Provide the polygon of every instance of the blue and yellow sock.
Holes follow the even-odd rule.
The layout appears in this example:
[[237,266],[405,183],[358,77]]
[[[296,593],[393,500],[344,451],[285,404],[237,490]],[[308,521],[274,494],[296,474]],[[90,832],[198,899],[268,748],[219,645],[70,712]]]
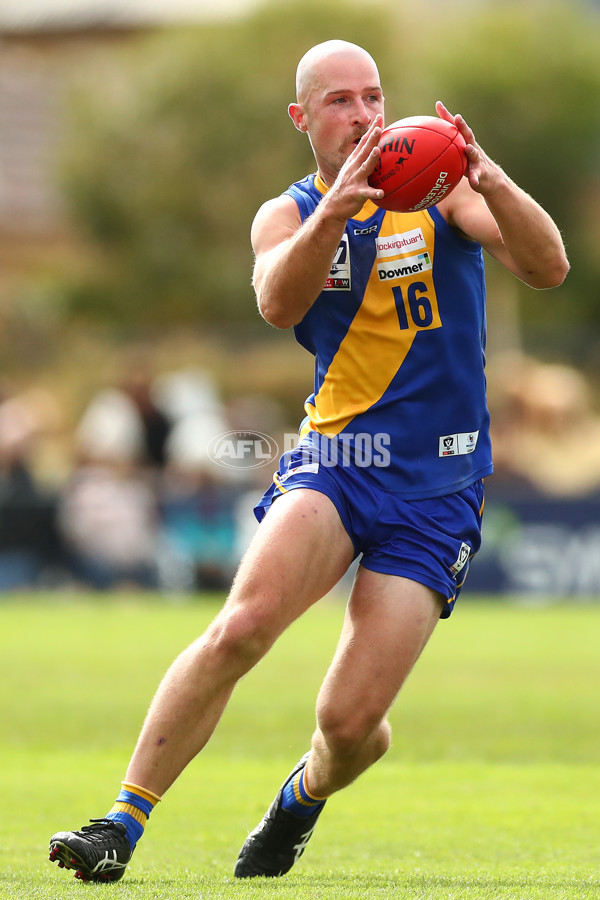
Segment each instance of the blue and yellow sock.
[[122,782],[122,788],[112,808],[104,818],[124,823],[126,830],[126,835],[133,851],[136,844],[142,835],[149,816],[155,805],[162,799],[152,792],[137,785]]
[[305,781],[305,766],[284,786],[282,797],[281,807],[299,817],[307,817],[318,811],[324,804],[327,798],[323,797],[317,797],[310,792],[307,787]]

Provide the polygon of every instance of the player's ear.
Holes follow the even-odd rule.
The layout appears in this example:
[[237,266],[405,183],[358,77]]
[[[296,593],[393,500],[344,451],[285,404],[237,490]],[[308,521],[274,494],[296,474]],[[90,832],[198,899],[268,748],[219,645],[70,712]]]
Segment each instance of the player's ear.
[[291,103],[288,108],[288,113],[293,122],[296,129],[302,132],[307,132],[306,116],[302,104],[296,103]]

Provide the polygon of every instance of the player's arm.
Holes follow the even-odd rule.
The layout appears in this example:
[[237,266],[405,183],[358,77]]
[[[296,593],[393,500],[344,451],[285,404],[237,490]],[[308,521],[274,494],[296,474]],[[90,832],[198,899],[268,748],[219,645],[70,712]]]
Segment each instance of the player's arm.
[[293,198],[285,194],[266,203],[259,209],[252,226],[251,237],[255,258],[253,282],[260,314],[271,324],[280,328],[288,328],[300,322],[321,292],[328,276],[348,219],[357,214],[367,200],[382,196],[382,192],[370,187],[367,179],[375,166],[379,155],[378,142],[381,131],[382,118],[378,116],[343,165],[334,184],[312,214],[302,224],[297,206]]
[[443,213],[449,223],[480,244],[511,272],[532,287],[541,289],[554,287],[562,283],[569,269],[569,265],[560,233],[552,219],[538,203],[512,181],[501,168],[488,157],[475,141],[473,133],[461,116],[452,116],[442,104],[437,104],[438,114],[457,125],[467,144],[466,150],[468,162],[466,176],[452,194],[443,203]]
[[296,201],[287,194],[265,203],[259,210],[252,226],[251,237],[255,258],[253,284],[260,313],[267,322],[279,328],[287,328],[298,323],[310,308],[323,288],[335,254],[345,228],[345,221],[323,215],[319,208],[302,225]]

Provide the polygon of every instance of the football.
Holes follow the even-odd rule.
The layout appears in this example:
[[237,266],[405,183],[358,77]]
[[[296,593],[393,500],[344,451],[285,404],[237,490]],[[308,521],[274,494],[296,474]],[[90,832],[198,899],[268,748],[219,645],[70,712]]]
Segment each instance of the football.
[[466,170],[465,141],[455,125],[441,118],[425,116],[418,116],[398,120],[383,129],[379,143],[381,154],[376,168],[369,178],[369,185],[385,190],[385,197],[374,202],[383,209],[401,212],[412,212],[425,209],[438,203],[456,187]]

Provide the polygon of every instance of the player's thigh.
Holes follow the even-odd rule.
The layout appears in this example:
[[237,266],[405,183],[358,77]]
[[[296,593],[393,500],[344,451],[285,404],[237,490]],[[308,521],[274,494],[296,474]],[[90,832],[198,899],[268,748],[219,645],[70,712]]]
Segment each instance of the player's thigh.
[[382,574],[360,567],[346,612],[343,629],[335,655],[324,681],[318,698],[317,717],[321,724],[332,727],[345,721],[350,724],[362,718],[364,730],[374,726],[384,717],[431,635],[439,619],[443,601],[440,595],[428,587],[404,577]]
[[284,494],[275,501],[259,526],[240,564],[226,607],[254,607],[258,614],[268,617],[280,630],[316,601],[330,591],[345,573],[354,556],[353,544],[332,501],[325,494],[309,489],[295,489]]

